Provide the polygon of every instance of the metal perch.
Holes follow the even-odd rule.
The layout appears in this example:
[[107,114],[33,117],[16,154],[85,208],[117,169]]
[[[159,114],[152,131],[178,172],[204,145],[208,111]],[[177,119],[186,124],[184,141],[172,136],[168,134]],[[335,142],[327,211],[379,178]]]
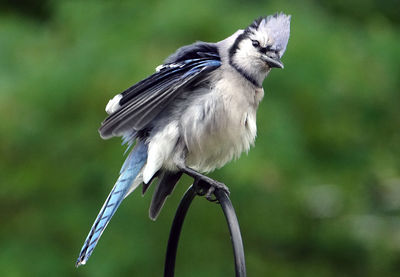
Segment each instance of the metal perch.
[[[171,228],[167,248],[164,272],[164,277],[173,277],[174,275],[177,250],[179,239],[186,214],[192,202],[196,195],[204,196],[210,187],[202,182],[195,180],[194,184],[186,191],[178,207]],[[221,206],[223,210],[228,226],[230,232],[234,255],[236,277],[246,277],[246,270],[243,244],[238,221],[234,209],[227,193],[221,189],[215,188],[213,194],[215,195],[216,199]]]

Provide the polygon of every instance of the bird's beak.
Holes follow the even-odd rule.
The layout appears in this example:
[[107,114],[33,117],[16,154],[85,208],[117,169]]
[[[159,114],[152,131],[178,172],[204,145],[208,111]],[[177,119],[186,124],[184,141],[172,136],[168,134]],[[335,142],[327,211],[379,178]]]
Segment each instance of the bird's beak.
[[283,69],[285,67],[278,56],[274,57],[271,57],[267,55],[264,55],[260,58],[270,66],[268,67],[275,68],[279,68]]

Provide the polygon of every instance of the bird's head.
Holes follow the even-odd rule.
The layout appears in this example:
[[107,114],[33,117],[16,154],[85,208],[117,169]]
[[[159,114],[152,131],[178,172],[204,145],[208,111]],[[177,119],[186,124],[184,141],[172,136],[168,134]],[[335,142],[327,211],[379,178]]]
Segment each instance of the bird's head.
[[251,76],[257,77],[259,75],[268,73],[271,68],[284,68],[281,59],[286,49],[290,33],[290,16],[282,13],[277,13],[277,14],[265,17],[258,18],[239,35],[230,49],[229,54],[230,63]]

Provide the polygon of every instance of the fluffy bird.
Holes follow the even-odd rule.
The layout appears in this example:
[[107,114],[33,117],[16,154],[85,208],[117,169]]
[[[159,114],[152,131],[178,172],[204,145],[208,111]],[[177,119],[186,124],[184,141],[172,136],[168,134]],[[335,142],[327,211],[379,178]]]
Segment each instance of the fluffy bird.
[[286,49],[290,33],[290,16],[282,13],[277,14],[256,19],[246,29],[237,31],[227,38],[216,43],[199,42],[179,48],[176,52],[167,58],[164,63],[156,68],[156,72],[147,78],[135,84],[110,100],[106,107],[106,111],[109,115],[102,123],[99,132],[103,140],[120,135],[129,146],[135,145],[123,164],[119,177],[99,213],[84,243],[76,263],[77,266],[85,264],[91,255],[101,235],[124,198],[143,183],[143,195],[154,179],[158,179],[151,202],[149,213],[150,219],[156,219],[168,195],[170,195],[183,173],[209,185],[210,189],[207,194],[208,198],[216,187],[229,193],[228,188],[222,183],[213,180],[203,174],[219,168],[249,149],[254,143],[256,135],[256,112],[264,93],[262,83],[272,68],[283,68],[282,57]]

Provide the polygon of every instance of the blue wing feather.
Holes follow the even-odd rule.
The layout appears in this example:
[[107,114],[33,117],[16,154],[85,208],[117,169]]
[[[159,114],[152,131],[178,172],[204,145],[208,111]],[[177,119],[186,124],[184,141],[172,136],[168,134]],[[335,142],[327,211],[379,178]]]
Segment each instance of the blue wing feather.
[[99,131],[103,138],[108,138],[125,132],[129,129],[141,130],[150,122],[185,88],[193,84],[197,84],[202,81],[208,80],[208,73],[216,69],[221,65],[221,61],[207,58],[200,58],[187,60],[179,63],[183,67],[175,67],[171,68],[167,67],[163,68],[158,72],[149,77],[149,84],[145,85],[147,89],[139,92],[135,89],[124,95],[120,101],[128,101],[123,103],[121,108],[107,118],[102,124]]
[[204,43],[196,43],[192,45],[183,47],[174,54],[169,57],[164,65],[160,66],[154,74],[132,86],[121,93],[122,98],[119,101],[120,108],[104,120],[99,130],[102,137],[107,138],[120,135],[132,128],[137,131],[144,129],[176,96],[186,89],[196,84],[206,83],[208,79],[209,73],[217,69],[221,64],[221,60],[219,56],[218,50],[214,44]]
[[107,225],[116,211],[129,190],[130,187],[144,165],[147,159],[147,145],[143,142],[139,141],[136,145],[125,161],[121,169],[119,178],[108,196],[95,221],[85,241],[78,258],[75,266],[84,265],[91,255],[100,237],[107,226]]

